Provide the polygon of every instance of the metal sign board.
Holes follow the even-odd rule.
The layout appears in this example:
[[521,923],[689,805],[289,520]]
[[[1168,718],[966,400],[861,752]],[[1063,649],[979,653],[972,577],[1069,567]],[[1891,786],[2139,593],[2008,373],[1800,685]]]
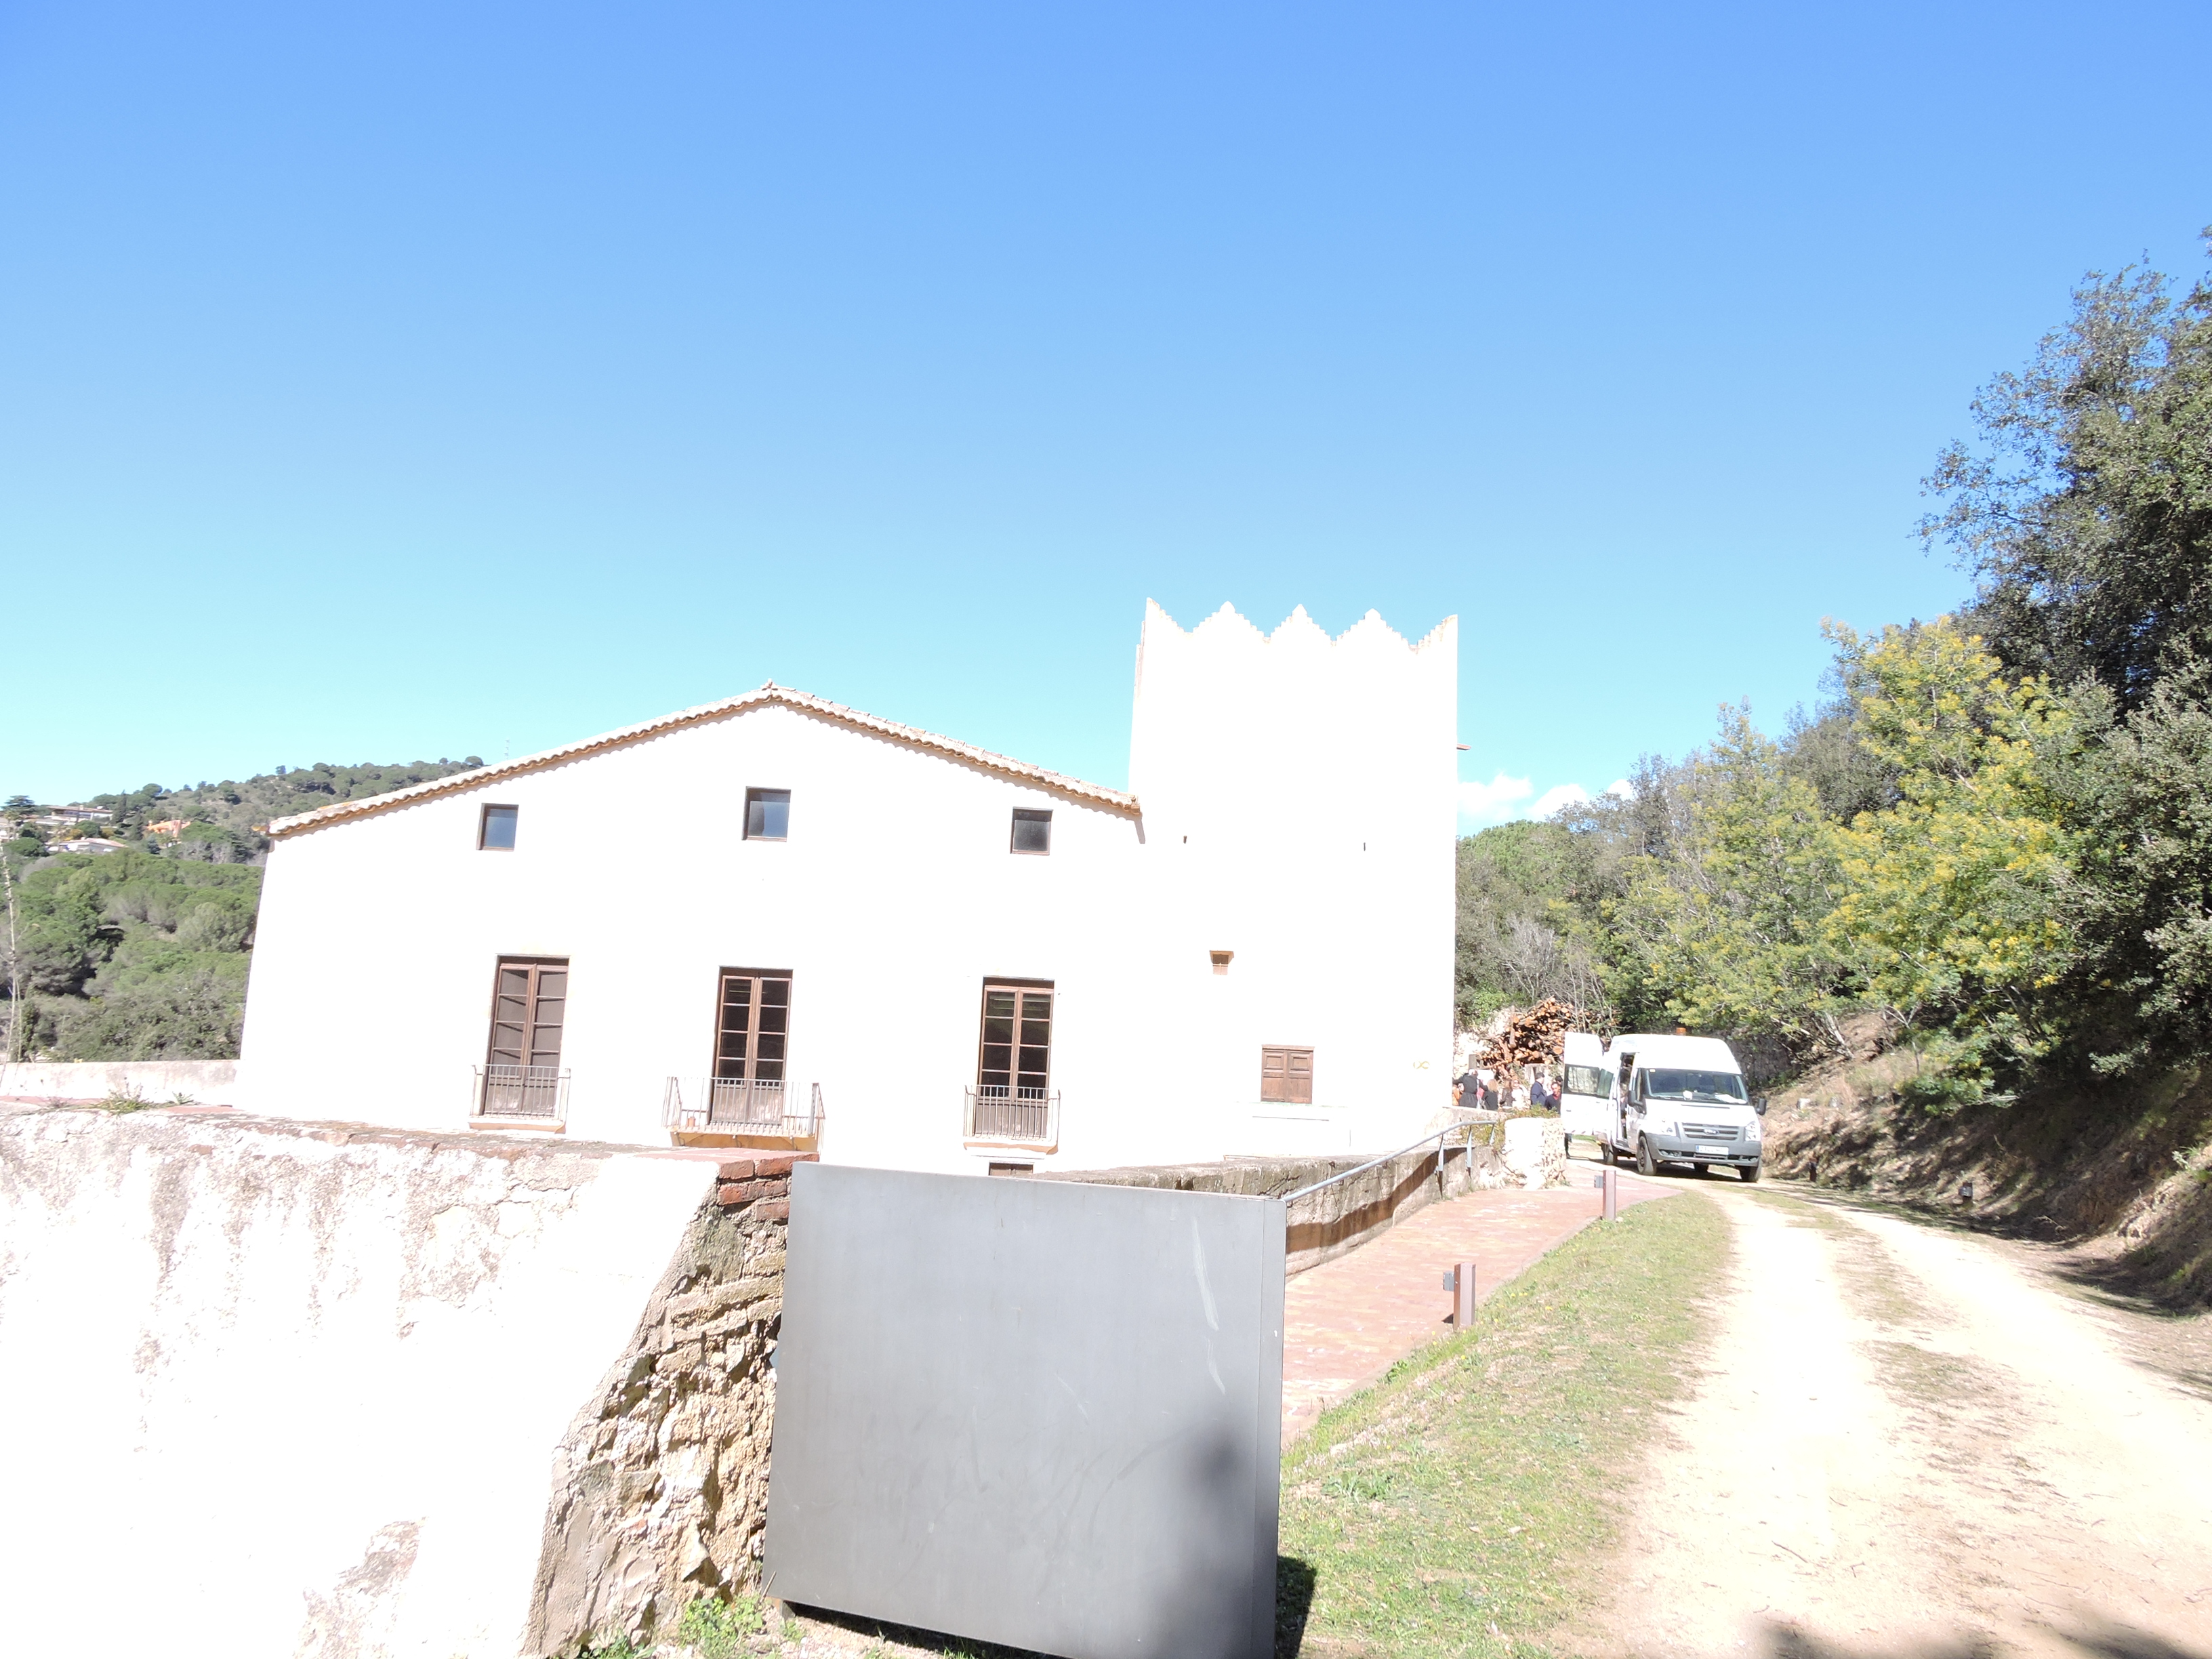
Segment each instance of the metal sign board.
[[794,1170],[763,1567],[767,1593],[799,1603],[1076,1659],[1267,1659],[1273,1650],[1285,1213],[1279,1201],[1208,1194],[802,1164]]

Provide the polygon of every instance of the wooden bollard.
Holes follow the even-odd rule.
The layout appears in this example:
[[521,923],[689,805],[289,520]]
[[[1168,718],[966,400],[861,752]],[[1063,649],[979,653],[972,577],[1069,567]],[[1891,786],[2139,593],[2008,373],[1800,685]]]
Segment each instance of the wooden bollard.
[[1443,1288],[1454,1295],[1453,1323],[1456,1328],[1464,1329],[1470,1326],[1474,1317],[1477,1298],[1476,1265],[1472,1261],[1457,1264],[1445,1272],[1443,1277]]

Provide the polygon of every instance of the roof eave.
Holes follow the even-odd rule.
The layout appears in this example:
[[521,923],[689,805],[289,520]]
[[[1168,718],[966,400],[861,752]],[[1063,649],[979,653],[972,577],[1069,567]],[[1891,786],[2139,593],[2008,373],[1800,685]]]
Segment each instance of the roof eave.
[[558,766],[699,725],[708,724],[762,707],[781,706],[852,729],[888,738],[937,756],[1133,818],[1141,815],[1135,797],[838,704],[770,683],[755,690],[493,766],[478,768],[405,788],[270,820],[266,831],[273,842],[434,799],[477,790],[502,780]]

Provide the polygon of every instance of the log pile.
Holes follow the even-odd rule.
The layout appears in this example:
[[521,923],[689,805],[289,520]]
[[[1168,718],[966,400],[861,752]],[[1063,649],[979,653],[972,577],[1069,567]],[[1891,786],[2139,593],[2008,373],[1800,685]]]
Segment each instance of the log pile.
[[1498,1035],[1487,1040],[1478,1054],[1483,1065],[1492,1067],[1558,1065],[1563,1060],[1565,1033],[1570,1030],[1592,1030],[1586,1013],[1553,999],[1546,999],[1528,1009],[1511,1014]]

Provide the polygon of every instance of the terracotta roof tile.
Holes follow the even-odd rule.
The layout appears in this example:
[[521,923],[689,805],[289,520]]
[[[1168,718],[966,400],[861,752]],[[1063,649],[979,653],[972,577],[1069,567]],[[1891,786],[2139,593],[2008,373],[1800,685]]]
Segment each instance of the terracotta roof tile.
[[397,790],[271,820],[266,833],[278,839],[441,796],[472,791],[500,780],[553,767],[693,726],[707,724],[763,707],[781,706],[856,730],[874,733],[969,765],[1135,817],[1139,809],[1133,795],[1069,777],[967,744],[864,713],[771,682],[757,690],[532,755]]

